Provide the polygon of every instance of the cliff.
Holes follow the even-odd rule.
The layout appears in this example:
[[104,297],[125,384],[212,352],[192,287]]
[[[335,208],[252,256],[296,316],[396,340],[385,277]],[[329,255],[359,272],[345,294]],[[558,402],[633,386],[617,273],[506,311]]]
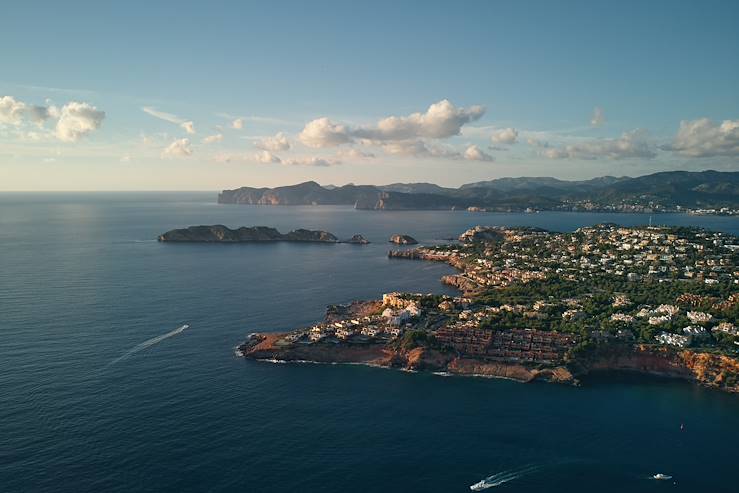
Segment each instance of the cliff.
[[318,231],[303,229],[299,229],[283,234],[274,228],[261,226],[247,227],[241,227],[237,229],[231,229],[223,225],[191,226],[187,228],[171,230],[159,236],[157,241],[166,242],[206,242],[211,243],[215,242],[224,243],[253,242],[273,242],[277,241],[335,243],[339,240],[332,234],[324,231]]
[[452,353],[423,347],[418,347],[408,350],[394,348],[380,343],[358,344],[334,343],[303,345],[299,344],[285,344],[281,342],[286,334],[255,334],[237,349],[240,355],[249,359],[286,361],[291,362],[344,363],[363,364],[415,371],[443,372],[454,375],[513,379],[520,382],[531,382],[536,380],[577,385],[577,380],[564,365],[538,368],[517,363],[485,361],[473,358],[461,358]]
[[735,393],[739,392],[739,361],[726,355],[698,352],[689,349],[680,350],[644,345],[631,346],[609,346],[596,349],[576,359],[572,365],[577,368],[576,373],[581,374],[597,371],[629,371],[690,381],[708,387]]
[[239,347],[240,354],[248,359],[290,361],[306,361],[322,363],[354,363],[416,371],[443,372],[452,375],[503,378],[523,382],[541,381],[579,385],[579,378],[593,372],[614,371],[626,371],[685,380],[707,387],[734,393],[739,393],[739,361],[728,356],[684,350],[677,350],[643,345],[631,346],[626,345],[601,347],[569,359],[567,363],[547,365],[469,357],[461,357],[454,352],[418,347],[408,350],[380,343],[349,344],[345,343],[299,344],[284,344],[285,334],[256,334]]

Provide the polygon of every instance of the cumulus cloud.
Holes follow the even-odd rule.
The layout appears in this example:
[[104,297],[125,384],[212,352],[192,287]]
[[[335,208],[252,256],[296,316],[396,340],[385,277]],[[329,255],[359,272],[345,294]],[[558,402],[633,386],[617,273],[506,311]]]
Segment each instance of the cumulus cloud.
[[255,143],[255,147],[266,151],[277,152],[289,150],[291,146],[289,141],[287,137],[284,133],[280,132],[273,136],[261,139]]
[[353,133],[358,137],[381,141],[403,140],[420,137],[438,139],[459,135],[463,125],[479,119],[485,112],[485,108],[481,106],[473,106],[469,108],[458,108],[447,100],[443,100],[429,106],[425,113],[414,113],[405,117],[390,116],[379,121],[376,126],[356,129]]
[[74,142],[100,127],[105,116],[105,112],[99,110],[95,107],[87,103],[77,102],[73,101],[65,105],[61,108],[56,126],[55,134],[59,140],[70,142]]
[[25,103],[17,100],[11,96],[3,96],[0,100],[0,123],[15,125],[20,125],[25,117],[26,107]]
[[676,136],[671,144],[662,146],[662,149],[673,151],[684,156],[700,158],[720,156],[739,157],[739,120],[725,120],[719,124],[707,118],[702,118],[694,121],[682,121]]
[[223,135],[221,134],[213,134],[215,135],[206,136],[206,137],[202,139],[202,143],[205,144],[210,144],[217,143],[223,141]]
[[419,140],[411,140],[409,141],[388,142],[382,145],[382,149],[388,154],[395,155],[423,157],[445,158],[457,160],[488,161],[494,161],[493,157],[485,152],[476,145],[470,145],[462,152],[448,146],[435,145]]
[[433,104],[423,113],[416,113],[406,116],[391,116],[383,119],[371,126],[353,128],[346,125],[335,123],[325,117],[314,120],[308,123],[298,137],[307,146],[317,148],[337,146],[351,142],[355,139],[365,139],[376,142],[408,141],[419,138],[438,139],[446,138],[460,134],[462,126],[468,123],[479,119],[485,112],[485,108],[481,106],[472,106],[468,108],[458,108],[446,99]]
[[299,135],[300,141],[307,146],[315,148],[331,147],[351,142],[352,138],[351,131],[348,126],[331,122],[328,118],[323,117],[313,120],[307,124]]
[[[16,126],[21,126],[31,123],[41,127],[50,119],[56,119],[53,135],[59,140],[67,142],[74,142],[100,128],[105,117],[105,112],[85,102],[72,101],[59,108],[55,106],[40,106],[27,104],[10,96],[0,97],[0,123]],[[32,140],[40,140],[40,135],[35,132],[29,132],[24,136]]]
[[471,145],[464,151],[463,155],[466,160],[491,162],[494,161],[494,157],[490,155],[481,150],[477,145]]
[[598,127],[602,126],[605,122],[605,117],[602,107],[595,107],[589,124],[593,127]]
[[542,154],[551,159],[576,159],[595,160],[600,158],[617,159],[615,160],[634,158],[650,159],[655,157],[656,153],[653,146],[649,141],[647,132],[641,129],[625,132],[619,139],[600,139],[577,143],[558,148],[548,148]]
[[266,150],[264,150],[255,154],[254,155],[254,160],[260,163],[268,164],[273,163],[280,163],[283,161],[279,157],[275,155],[271,152]]
[[518,134],[517,130],[509,127],[495,131],[491,137],[491,141],[496,144],[513,144],[517,142]]
[[166,147],[162,153],[162,157],[167,158],[177,158],[188,157],[193,154],[193,150],[191,146],[190,140],[186,138],[174,140],[168,147]]
[[231,123],[231,128],[239,130],[244,128],[244,119],[242,118],[235,118]]
[[432,151],[423,141],[417,140],[411,140],[409,141],[400,141],[387,143],[382,145],[382,148],[386,153],[394,155],[417,156],[428,156],[432,155]]

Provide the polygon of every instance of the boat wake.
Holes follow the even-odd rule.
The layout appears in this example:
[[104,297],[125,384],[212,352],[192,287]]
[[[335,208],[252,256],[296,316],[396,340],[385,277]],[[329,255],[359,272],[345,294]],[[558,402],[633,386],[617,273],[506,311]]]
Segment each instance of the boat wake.
[[118,363],[127,359],[137,353],[161,342],[180,333],[189,328],[189,324],[185,324],[165,334],[147,340],[137,345],[120,356],[111,361],[108,366]]
[[527,466],[522,468],[505,471],[492,475],[470,486],[471,491],[480,491],[501,485],[537,471],[541,466],[531,465],[533,466]]

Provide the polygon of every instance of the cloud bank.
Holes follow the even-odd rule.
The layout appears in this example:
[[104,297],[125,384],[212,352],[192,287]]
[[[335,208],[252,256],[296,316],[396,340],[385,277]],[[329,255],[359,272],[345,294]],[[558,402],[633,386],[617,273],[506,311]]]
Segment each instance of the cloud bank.
[[720,156],[731,157],[739,157],[739,120],[725,120],[719,124],[714,122],[707,118],[703,118],[693,121],[682,121],[676,136],[671,144],[662,146],[662,149],[673,151],[684,156],[698,158],[703,158]]
[[481,118],[485,111],[484,106],[472,106],[468,108],[458,108],[446,99],[433,104],[423,113],[416,113],[406,116],[391,116],[378,121],[375,125],[355,128],[342,124],[333,122],[325,117],[319,118],[309,122],[298,136],[299,140],[306,146],[316,148],[332,147],[353,142],[357,139],[363,139],[376,143],[407,141],[424,138],[431,139],[443,139],[460,134],[463,125]]

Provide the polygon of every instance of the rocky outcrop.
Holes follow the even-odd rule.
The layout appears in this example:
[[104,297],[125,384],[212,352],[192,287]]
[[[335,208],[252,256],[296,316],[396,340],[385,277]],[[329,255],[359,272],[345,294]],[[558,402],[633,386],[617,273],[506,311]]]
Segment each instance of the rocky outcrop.
[[481,289],[481,286],[472,280],[467,277],[463,275],[446,275],[441,277],[441,282],[445,284],[453,287],[458,289],[467,295],[475,293]]
[[459,241],[466,243],[481,241],[484,242],[503,241],[504,237],[502,228],[485,226],[475,226],[475,227],[467,230],[459,236]]
[[414,238],[408,235],[395,234],[390,237],[389,242],[400,245],[410,245],[418,243]]
[[579,373],[587,373],[597,371],[628,371],[686,380],[705,386],[735,393],[739,391],[739,360],[725,355],[684,350],[676,350],[660,346],[638,345],[633,347],[608,345],[594,350],[583,356],[577,358],[573,365]]
[[487,361],[470,358],[461,358],[452,353],[423,347],[417,347],[409,350],[395,349],[384,344],[371,343],[361,344],[286,344],[281,342],[286,334],[252,334],[238,349],[239,354],[249,359],[286,361],[291,362],[342,363],[363,364],[416,371],[444,372],[455,375],[466,376],[480,376],[511,379],[521,382],[529,382],[537,380],[559,383],[576,384],[578,380],[564,367],[560,366],[535,368],[516,363]]
[[535,368],[516,363],[478,360],[470,358],[455,358],[448,364],[447,371],[452,374],[481,376],[510,379],[522,382],[530,382],[538,380],[556,383],[577,384],[577,380],[569,370],[563,366]]
[[261,226],[249,227],[243,227],[235,229],[231,229],[223,225],[203,225],[171,230],[159,236],[157,241],[164,242],[195,242],[218,243],[261,242],[274,242],[278,241],[301,242],[336,243],[338,239],[332,234],[324,231],[318,231],[303,229],[299,229],[283,234],[274,228]]
[[342,240],[341,243],[355,244],[362,245],[369,244],[370,242],[360,234],[355,234],[350,238],[346,240]]

